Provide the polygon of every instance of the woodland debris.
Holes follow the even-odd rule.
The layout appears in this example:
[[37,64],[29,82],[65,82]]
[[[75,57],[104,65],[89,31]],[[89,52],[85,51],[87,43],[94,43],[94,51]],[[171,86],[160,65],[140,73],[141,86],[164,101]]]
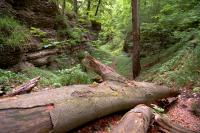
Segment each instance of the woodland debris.
[[35,77],[37,78],[32,79],[21,85],[15,88],[14,91],[6,95],[9,96],[13,96],[22,94],[27,93],[28,93],[36,86],[40,79],[40,77]]

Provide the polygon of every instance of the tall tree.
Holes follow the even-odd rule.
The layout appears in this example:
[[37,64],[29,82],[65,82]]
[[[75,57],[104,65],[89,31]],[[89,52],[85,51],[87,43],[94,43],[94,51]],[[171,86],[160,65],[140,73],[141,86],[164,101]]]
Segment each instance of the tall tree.
[[133,35],[133,48],[132,63],[133,78],[135,79],[139,74],[141,69],[140,60],[140,31],[139,20],[138,5],[138,0],[133,0],[131,1],[132,9],[132,19]]
[[76,16],[78,13],[78,1],[77,0],[73,0],[74,12]]
[[97,16],[101,2],[101,0],[98,0],[97,8],[96,9],[95,16]]
[[90,10],[91,6],[91,0],[88,0],[87,3],[87,13],[85,14],[89,15]]
[[66,0],[63,0],[62,9],[62,15],[65,16],[65,12],[66,4]]

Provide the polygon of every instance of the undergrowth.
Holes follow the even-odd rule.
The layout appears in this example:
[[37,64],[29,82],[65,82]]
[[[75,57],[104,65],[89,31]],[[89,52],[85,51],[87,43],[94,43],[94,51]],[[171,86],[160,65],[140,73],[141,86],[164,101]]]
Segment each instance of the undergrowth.
[[25,43],[26,42],[30,39],[30,33],[28,29],[24,26],[19,23],[18,21],[13,18],[9,17],[1,17],[0,20],[0,44],[12,46],[23,46]]
[[13,90],[12,89],[13,86],[12,85],[24,83],[22,82],[29,80],[29,78],[22,74],[18,73],[16,73],[9,71],[1,69],[0,70],[0,89],[6,92],[7,91]]
[[74,84],[84,84],[91,83],[91,78],[86,74],[88,73],[83,72],[83,71],[80,65],[77,65],[69,69],[65,69],[54,71],[46,70],[38,68],[29,68],[24,70],[23,73],[28,77],[33,78],[37,76],[39,76],[41,77],[40,82],[41,85],[44,86],[52,86],[57,87]]
[[199,73],[200,63],[199,59],[200,57],[200,45],[196,46],[196,48],[191,47],[188,45],[184,46],[179,50],[177,51],[176,55],[169,59],[165,62],[160,62],[154,66],[150,68],[151,69],[145,71],[140,75],[140,79],[142,80],[155,82],[161,84],[165,84],[173,86],[184,86],[191,83],[196,85],[200,85],[199,79],[200,79]]

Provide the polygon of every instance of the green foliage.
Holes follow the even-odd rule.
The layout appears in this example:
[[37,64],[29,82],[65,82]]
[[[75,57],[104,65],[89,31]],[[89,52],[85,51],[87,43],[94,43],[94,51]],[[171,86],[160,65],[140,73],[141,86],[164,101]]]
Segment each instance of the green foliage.
[[22,46],[28,41],[30,37],[30,33],[27,28],[26,28],[19,23],[18,21],[11,17],[1,17],[0,20],[0,43],[5,45],[16,46]]
[[131,78],[132,72],[132,61],[131,57],[127,57],[126,55],[120,55],[122,56],[118,56],[114,57],[113,61],[116,66],[116,68],[115,68],[118,73],[124,76],[129,78],[130,76]]
[[80,64],[69,69],[64,69],[56,71],[51,71],[38,68],[29,68],[23,71],[24,75],[26,75],[28,77],[33,78],[37,76],[39,76],[41,77],[40,82],[41,85],[44,86],[52,86],[57,87],[74,84],[84,84],[91,83],[91,79],[86,73],[82,71]]
[[200,87],[194,87],[193,90],[193,92],[200,93]]
[[162,108],[154,104],[150,104],[152,105],[155,112],[158,113],[164,113],[165,110]]
[[112,60],[113,56],[109,53],[102,50],[96,49],[92,49],[94,50],[89,51],[91,55],[95,58],[99,60],[103,63],[108,65],[112,64]]
[[0,86],[2,87],[3,91],[7,92],[8,91],[12,90],[12,84],[20,84],[25,81],[29,79],[29,78],[26,77],[22,74],[16,73],[9,71],[1,69],[0,70]]
[[55,83],[59,83],[59,77],[57,75],[50,71],[38,68],[28,68],[24,70],[23,71],[24,75],[26,75],[28,77],[33,78],[39,76],[41,77],[40,81],[39,81],[41,85],[48,86],[50,86],[54,84]]
[[47,35],[47,33],[39,29],[40,28],[31,27],[30,31],[33,35],[33,36],[41,38],[45,38]]
[[86,73],[81,70],[81,66],[80,65],[76,65],[76,66],[70,69],[59,70],[57,73],[60,78],[60,83],[63,85],[78,84],[84,84],[91,83],[91,79],[90,78]]
[[200,83],[198,79],[200,78],[199,74],[198,69],[200,66],[200,62],[198,59],[200,56],[199,54],[200,50],[200,45],[196,46],[196,48],[194,48],[189,45],[187,46],[185,46],[178,51],[175,56],[172,57],[172,58],[161,64],[158,64],[154,66],[145,72],[146,74],[143,75],[142,73],[141,77],[142,79],[146,79],[148,81],[152,81],[162,84],[164,83],[170,85],[174,85],[183,86],[188,84],[192,82],[193,83],[197,85],[199,85]]

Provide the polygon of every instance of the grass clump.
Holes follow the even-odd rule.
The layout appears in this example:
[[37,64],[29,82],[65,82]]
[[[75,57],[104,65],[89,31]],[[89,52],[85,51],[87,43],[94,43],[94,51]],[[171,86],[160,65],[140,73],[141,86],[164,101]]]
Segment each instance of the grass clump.
[[18,21],[11,17],[4,17],[0,18],[0,44],[12,46],[22,46],[28,41],[30,37],[30,33],[28,29],[20,24]]

